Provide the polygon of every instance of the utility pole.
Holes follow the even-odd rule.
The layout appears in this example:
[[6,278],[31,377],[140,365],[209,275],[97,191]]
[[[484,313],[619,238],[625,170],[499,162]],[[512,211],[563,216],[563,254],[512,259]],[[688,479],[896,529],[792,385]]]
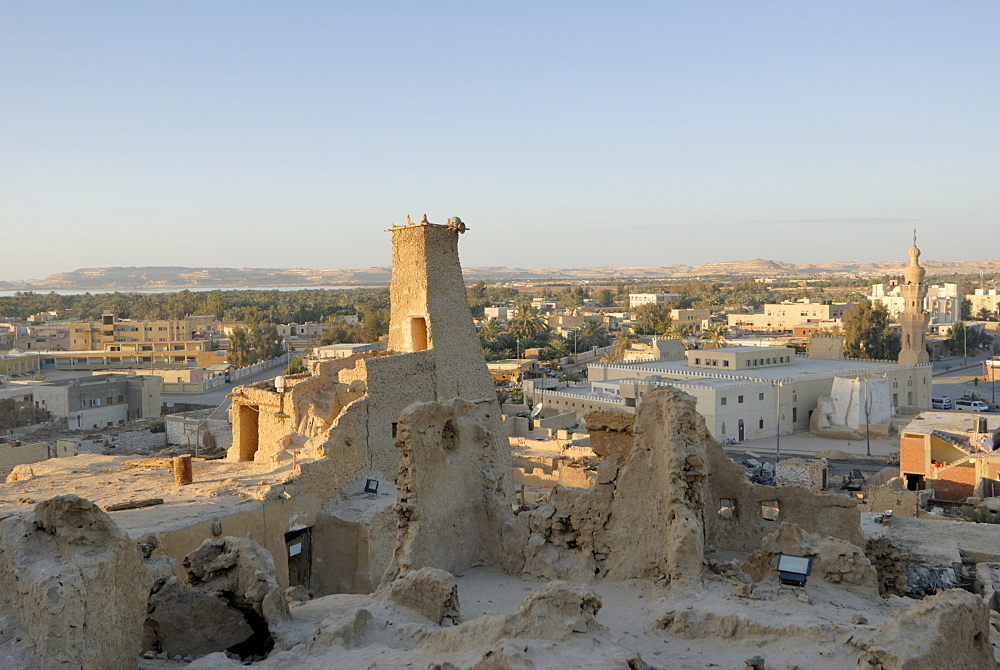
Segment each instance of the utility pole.
[[868,457],[871,457],[870,441],[870,418],[871,400],[868,383],[869,383],[869,379],[866,373],[863,378],[864,382],[865,394],[864,404],[865,408],[866,430],[866,453]]
[[775,386],[776,420],[776,453],[775,462],[776,466],[780,459],[780,392],[782,385],[782,381],[777,381]]

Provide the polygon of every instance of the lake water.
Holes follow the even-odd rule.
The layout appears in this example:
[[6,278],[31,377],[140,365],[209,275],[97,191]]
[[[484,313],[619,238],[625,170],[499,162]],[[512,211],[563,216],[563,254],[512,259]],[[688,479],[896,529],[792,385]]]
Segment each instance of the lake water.
[[[60,295],[81,295],[87,293],[94,295],[103,294],[109,294],[117,292],[124,293],[151,294],[176,293],[185,290],[194,293],[217,291],[247,291],[251,290],[272,291],[329,290],[346,290],[368,288],[384,288],[384,286],[373,285],[369,286],[292,286],[270,287],[210,287],[188,288],[138,289],[67,289],[53,290],[39,289],[30,291],[39,295],[46,295],[53,293]],[[11,297],[20,291],[0,291],[0,297]]]

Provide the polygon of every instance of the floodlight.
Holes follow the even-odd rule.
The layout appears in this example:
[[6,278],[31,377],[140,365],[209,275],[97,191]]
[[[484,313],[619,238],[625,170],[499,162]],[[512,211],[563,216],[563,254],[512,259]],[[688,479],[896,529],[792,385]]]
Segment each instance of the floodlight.
[[781,554],[779,556],[777,569],[780,583],[784,585],[804,587],[808,575],[811,574],[812,558]]

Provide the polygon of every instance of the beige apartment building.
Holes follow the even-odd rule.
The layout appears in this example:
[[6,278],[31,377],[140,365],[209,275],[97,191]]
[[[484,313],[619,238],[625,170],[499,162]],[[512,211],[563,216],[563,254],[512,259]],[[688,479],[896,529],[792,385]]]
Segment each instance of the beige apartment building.
[[798,301],[764,305],[763,314],[729,314],[728,319],[728,328],[748,331],[793,332],[795,326],[807,323],[828,322],[841,319],[845,311],[855,303],[833,303],[829,301],[813,301],[806,298]]
[[116,314],[103,314],[100,321],[75,321],[70,324],[69,347],[70,351],[90,351],[103,349],[105,345],[117,343],[142,343],[188,341],[193,339],[193,324],[187,319],[144,321],[140,320],[119,319]]
[[975,289],[974,294],[968,294],[964,297],[970,302],[971,308],[971,312],[970,317],[975,318],[982,309],[995,314],[1000,308],[1000,292],[996,289]]
[[688,328],[692,334],[698,334],[702,332],[709,321],[711,317],[711,310],[707,309],[672,309],[670,312],[672,320],[674,324]]

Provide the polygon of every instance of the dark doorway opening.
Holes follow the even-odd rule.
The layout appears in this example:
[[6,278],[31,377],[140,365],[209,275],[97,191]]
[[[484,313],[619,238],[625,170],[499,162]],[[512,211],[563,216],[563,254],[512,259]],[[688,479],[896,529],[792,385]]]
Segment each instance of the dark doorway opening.
[[288,583],[290,587],[301,585],[308,589],[311,588],[311,527],[291,531],[285,534],[285,539],[288,561]]

